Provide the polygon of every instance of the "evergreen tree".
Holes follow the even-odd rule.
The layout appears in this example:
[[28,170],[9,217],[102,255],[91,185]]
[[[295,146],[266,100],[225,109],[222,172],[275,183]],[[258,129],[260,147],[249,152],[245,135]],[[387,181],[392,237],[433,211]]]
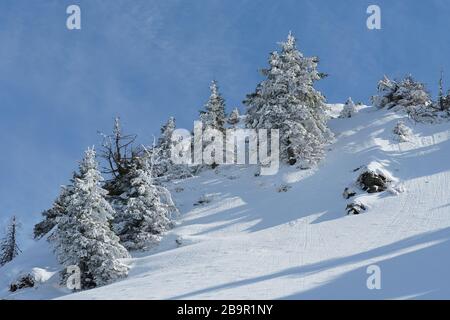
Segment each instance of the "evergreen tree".
[[165,125],[162,126],[161,131],[161,135],[159,139],[158,144],[164,151],[164,154],[168,154],[170,158],[170,154],[172,143],[172,135],[174,131],[176,128],[176,122],[174,117],[170,117]]
[[388,109],[397,108],[406,108],[423,106],[425,107],[430,106],[431,102],[430,96],[426,89],[424,84],[417,81],[410,75],[408,75],[403,80],[399,81],[392,80],[385,76],[378,84],[378,89],[379,95],[372,98],[375,107]]
[[155,183],[167,182],[173,179],[181,179],[192,176],[192,173],[186,165],[175,164],[172,160],[172,150],[179,142],[172,139],[176,126],[175,117],[170,117],[165,125],[162,126],[161,131],[161,135],[157,143],[154,141],[153,145],[146,148],[141,157],[134,162],[134,167],[140,167],[144,164],[152,167],[152,178]]
[[227,120],[227,123],[230,125],[234,126],[239,123],[240,119],[239,118],[240,116],[238,108],[234,108],[230,114]]
[[212,81],[210,87],[211,93],[209,98],[205,106],[205,110],[200,112],[200,118],[203,122],[203,126],[219,130],[219,131],[224,132],[226,127],[224,127],[226,118],[225,113],[225,101],[219,92],[218,86],[216,81]]
[[102,180],[95,157],[95,149],[88,149],[79,166],[79,172],[74,181],[73,194],[67,204],[67,213],[60,217],[55,232],[55,249],[59,260],[65,266],[77,265],[81,271],[81,284],[83,289],[100,286],[127,275],[128,267],[118,260],[129,257],[127,250],[119,243],[119,239],[110,229],[110,223],[115,212],[105,198],[107,191],[100,186]]
[[441,111],[444,111],[448,113],[450,112],[450,90],[445,94],[444,95],[443,80],[443,72],[442,70],[441,75],[439,82],[439,90],[437,104],[437,109]]
[[257,129],[280,129],[280,155],[283,160],[291,164],[309,165],[317,163],[323,156],[325,145],[330,142],[333,136],[326,124],[327,118],[325,100],[324,96],[314,88],[314,83],[325,76],[317,71],[318,58],[314,57],[305,57],[296,47],[295,38],[289,33],[287,41],[281,43],[281,53],[273,52],[269,59],[269,67],[261,72],[267,78],[258,85],[255,92],[248,95],[244,103],[248,108],[246,120],[247,127]]
[[17,256],[21,253],[21,252],[17,244],[17,234],[18,224],[15,216],[14,215],[8,228],[6,235],[4,239],[0,243],[0,267],[13,260]]
[[394,126],[393,132],[396,138],[399,142],[405,142],[409,141],[412,135],[412,130],[401,121],[398,121],[395,127]]
[[[212,82],[210,86],[211,94],[205,106],[205,110],[200,111],[200,119],[202,123],[202,128],[203,132],[202,136],[196,136],[195,139],[200,139],[204,150],[216,139],[214,130],[217,130],[221,134],[225,133],[225,124],[226,120],[225,109],[225,101],[219,92],[216,80]],[[214,161],[208,165],[200,165],[195,167],[193,171],[198,172],[204,168],[214,168],[219,164]],[[212,159],[216,160],[221,156],[214,151],[210,153]],[[200,143],[200,142],[193,140],[193,144]],[[225,144],[222,147],[222,156],[224,150]]]
[[[119,213],[114,223],[114,229],[116,233],[120,238],[122,243],[127,249],[132,250],[146,249],[158,242],[165,231],[169,230],[172,225],[171,218],[171,214],[174,210],[174,206],[169,193],[164,187],[155,185],[152,181],[151,172],[145,165],[140,168],[133,168],[132,173],[131,188],[127,194],[127,203],[123,209]],[[170,202],[164,201],[168,199]]]
[[441,111],[445,110],[444,99],[443,79],[443,71],[441,71],[441,74],[439,82],[439,86],[438,101],[438,106]]
[[373,105],[379,108],[382,108],[405,111],[414,120],[418,122],[433,122],[436,117],[436,109],[431,99],[430,95],[426,89],[424,84],[417,81],[410,75],[399,81],[392,80],[385,76],[384,79],[379,82],[378,87],[379,95],[372,97]]
[[341,112],[339,117],[342,118],[350,118],[354,116],[357,112],[357,109],[351,97],[349,97],[344,106],[342,111]]
[[50,232],[57,224],[59,218],[67,213],[67,204],[70,198],[73,193],[73,188],[70,184],[69,186],[64,186],[61,188],[61,192],[57,199],[54,201],[53,205],[50,209],[46,210],[42,213],[44,220],[34,226],[34,237],[37,239],[41,238]]

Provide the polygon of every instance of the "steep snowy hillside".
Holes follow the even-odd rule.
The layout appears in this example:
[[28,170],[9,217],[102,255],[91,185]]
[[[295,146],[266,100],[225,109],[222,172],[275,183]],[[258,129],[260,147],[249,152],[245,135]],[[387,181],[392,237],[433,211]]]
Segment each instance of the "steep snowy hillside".
[[[128,278],[105,287],[73,294],[57,287],[56,275],[51,274],[58,268],[47,242],[42,241],[11,263],[0,269],[0,298],[17,299],[28,298],[107,299],[305,299],[354,298],[358,299],[437,298],[450,298],[450,167],[450,124],[426,125],[412,124],[402,115],[365,107],[353,118],[330,120],[330,126],[336,135],[336,142],[332,145],[320,167],[312,171],[283,167],[276,176],[255,176],[256,168],[223,166],[215,172],[205,172],[201,176],[174,183],[170,187],[181,212],[179,223],[153,251],[135,254],[128,262],[132,267]],[[380,193],[369,194],[353,186],[363,166],[383,172],[393,180],[391,189]],[[43,283],[34,288],[9,293],[6,287],[17,275],[34,267],[44,276]],[[395,140],[392,131],[400,118],[414,130],[409,142],[400,143]],[[374,264],[381,268],[381,290],[367,289],[367,267]],[[346,215],[345,207],[355,199],[368,207],[361,215]],[[345,187],[353,187],[357,192],[356,198],[345,200],[342,195]],[[338,115],[342,105],[334,105],[333,114]]]

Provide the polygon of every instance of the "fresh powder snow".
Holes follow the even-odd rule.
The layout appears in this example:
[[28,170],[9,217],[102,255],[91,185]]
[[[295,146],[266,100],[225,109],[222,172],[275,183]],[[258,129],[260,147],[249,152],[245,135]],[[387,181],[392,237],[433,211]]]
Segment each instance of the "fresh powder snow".
[[[37,241],[14,260],[0,268],[0,298],[9,299],[303,299],[429,299],[450,297],[450,267],[450,132],[448,123],[436,124],[413,124],[406,115],[389,110],[357,105],[358,112],[348,118],[339,118],[343,104],[328,105],[333,119],[328,122],[336,140],[327,147],[325,159],[312,169],[303,170],[283,165],[276,176],[258,176],[256,166],[236,166],[222,165],[213,170],[202,171],[198,176],[171,182],[167,185],[180,212],[174,228],[164,234],[161,243],[147,251],[134,252],[131,258],[121,260],[131,268],[128,277],[108,285],[76,293],[59,284],[59,271],[63,268],[58,263],[52,247],[45,237]],[[389,190],[370,194],[357,187],[356,180],[364,169],[389,177]],[[10,292],[8,286],[22,275],[31,273],[37,281],[34,287]],[[368,267],[373,265],[380,267],[381,289],[370,290],[367,285]],[[402,142],[394,138],[392,132],[400,120],[413,130],[407,141]],[[345,207],[355,201],[364,204],[368,209],[359,215],[346,215]],[[351,188],[357,195],[346,200],[342,195],[345,188]]]

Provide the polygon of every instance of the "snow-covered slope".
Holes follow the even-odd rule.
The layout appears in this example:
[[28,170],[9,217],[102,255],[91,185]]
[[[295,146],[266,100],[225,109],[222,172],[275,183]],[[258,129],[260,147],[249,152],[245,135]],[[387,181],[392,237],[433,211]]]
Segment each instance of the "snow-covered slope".
[[[410,142],[398,143],[393,139],[392,130],[402,115],[364,107],[353,119],[331,119],[330,125],[337,138],[327,154],[326,160],[316,170],[305,170],[283,167],[277,176],[254,176],[256,168],[222,167],[216,172],[205,172],[201,176],[178,182],[170,186],[181,213],[178,226],[169,233],[158,247],[149,252],[135,254],[129,262],[132,266],[128,279],[103,287],[74,294],[57,288],[55,280],[12,294],[4,288],[20,272],[35,267],[51,272],[58,268],[44,240],[16,260],[0,270],[0,298],[49,298],[60,297],[68,299],[303,299],[354,298],[358,299],[401,298],[450,298],[450,124],[428,125],[410,125],[414,134]],[[390,174],[394,183],[393,189],[382,193],[368,194],[359,190],[356,199],[369,207],[362,215],[346,216],[345,206],[354,199],[346,200],[342,197],[343,190],[354,183],[361,166],[368,166]],[[368,265],[377,264],[381,269],[381,290],[369,290],[366,285]],[[333,113],[337,115],[343,105],[333,105]],[[207,203],[194,205],[200,199],[208,199]]]

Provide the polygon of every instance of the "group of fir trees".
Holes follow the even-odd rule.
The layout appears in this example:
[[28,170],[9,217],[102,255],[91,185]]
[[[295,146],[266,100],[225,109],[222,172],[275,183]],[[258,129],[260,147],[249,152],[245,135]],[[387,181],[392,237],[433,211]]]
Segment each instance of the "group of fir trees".
[[62,265],[66,267],[74,265],[79,266],[81,273],[81,284],[84,289],[91,288],[109,283],[109,282],[127,275],[128,267],[119,260],[129,257],[128,251],[121,244],[117,235],[111,230],[110,225],[114,218],[115,212],[106,199],[107,191],[100,185],[103,179],[99,170],[94,149],[88,149],[79,166],[79,172],[73,182],[71,196],[66,201],[66,213],[59,217],[54,234],[55,250]]
[[[149,148],[143,147],[139,148],[133,147],[136,136],[123,134],[119,119],[116,119],[112,135],[104,135],[102,157],[106,165],[103,171],[110,178],[104,182],[94,149],[88,149],[80,163],[78,172],[74,173],[69,185],[63,187],[60,194],[50,209],[43,212],[44,220],[35,226],[34,231],[36,239],[51,233],[49,239],[54,243],[57,256],[62,265],[66,267],[75,265],[80,268],[82,278],[81,282],[83,290],[105,284],[127,275],[128,267],[119,260],[129,257],[128,250],[136,250],[145,249],[155,244],[164,232],[173,226],[172,216],[176,209],[169,191],[157,181],[158,175],[156,169],[161,166],[167,169],[168,162],[162,164],[159,155],[166,153],[168,136],[162,136],[158,143]],[[164,126],[162,131],[174,130],[174,120],[170,119],[169,124]],[[161,169],[158,174],[163,174]]]
[[[269,67],[262,70],[262,74],[265,78],[256,88],[255,92],[248,94],[243,102],[247,107],[245,126],[250,129],[278,129],[280,134],[280,156],[285,163],[307,167],[318,163],[324,156],[324,147],[332,141],[333,135],[327,126],[327,119],[325,98],[319,91],[314,88],[315,83],[326,76],[317,70],[318,57],[306,57],[297,49],[295,37],[290,33],[286,41],[281,43],[281,51],[272,53],[269,58]],[[237,109],[233,110],[226,119],[225,112],[225,102],[218,90],[217,83],[213,82],[210,88],[212,93],[200,115],[204,131],[210,129],[224,132],[226,122],[233,128],[239,121],[239,113]],[[204,148],[213,140],[207,135],[202,138]]]
[[[129,268],[120,260],[129,256],[128,250],[145,249],[158,241],[163,233],[173,226],[172,215],[176,210],[168,190],[163,186],[163,182],[176,178],[183,178],[194,174],[192,168],[172,163],[171,152],[175,143],[171,137],[176,127],[175,119],[171,117],[161,129],[161,137],[149,146],[135,147],[136,136],[123,133],[119,119],[116,119],[112,135],[104,135],[101,156],[106,164],[102,172],[109,177],[104,182],[98,165],[94,149],[88,149],[69,185],[63,187],[59,196],[49,210],[43,212],[44,220],[35,226],[34,231],[36,239],[49,234],[55,243],[55,250],[63,266],[78,265],[82,272],[82,288],[89,288],[104,284],[125,276]],[[243,102],[246,107],[245,127],[251,129],[278,129],[280,136],[280,159],[288,164],[306,168],[316,164],[324,157],[324,149],[333,139],[333,135],[327,126],[327,118],[325,98],[315,87],[315,83],[326,76],[317,70],[319,59],[315,57],[306,57],[297,49],[295,37],[290,33],[285,41],[281,43],[281,49],[270,54],[267,68],[262,70],[263,79],[256,88]],[[436,111],[450,113],[450,94],[444,95],[441,81],[438,101],[433,102],[424,85],[409,76],[399,82],[386,77],[378,83],[379,94],[373,97],[373,104],[380,108],[403,108],[416,119],[433,116]],[[210,137],[203,137],[203,146],[208,147],[214,140],[214,133],[224,133],[229,128],[235,128],[241,119],[237,107],[227,117],[225,101],[219,91],[217,82],[213,81],[210,86],[210,96],[200,114],[204,132],[213,133]],[[16,242],[16,223],[14,219],[1,246],[0,265],[12,260],[19,252]],[[339,116],[344,118],[351,117],[357,110],[350,97]]]
[[401,110],[406,111],[411,118],[417,122],[432,122],[439,118],[445,117],[446,118],[450,116],[450,91],[444,95],[443,82],[443,75],[441,74],[439,85],[439,94],[437,100],[433,101],[430,94],[423,83],[417,81],[410,74],[401,80],[395,80],[391,79],[386,76],[378,82],[378,95],[372,96],[372,102],[375,107],[396,110]]
[[[170,156],[174,142],[171,135],[176,128],[175,118],[170,118],[161,129],[161,137],[150,146],[135,147],[136,136],[123,133],[119,119],[116,119],[112,134],[103,136],[101,157],[106,165],[102,170],[109,178],[103,181],[94,149],[88,149],[69,185],[65,186],[51,208],[43,213],[44,220],[35,226],[35,237],[40,238],[47,234],[55,243],[55,250],[59,259],[64,266],[78,265],[82,273],[82,288],[89,288],[104,284],[127,275],[128,267],[120,260],[128,257],[128,250],[144,249],[156,243],[164,232],[173,226],[172,215],[176,210],[169,192],[163,185],[165,181],[192,175],[192,168],[173,163]],[[288,164],[308,167],[315,164],[323,158],[325,146],[334,138],[327,126],[325,97],[313,85],[325,76],[317,70],[318,58],[304,56],[296,47],[296,40],[290,33],[287,40],[281,44],[281,51],[270,54],[268,68],[261,70],[265,78],[243,102],[247,107],[245,126],[252,129],[278,129],[280,133],[280,157]],[[222,133],[229,128],[235,128],[241,119],[237,107],[227,117],[225,102],[219,91],[217,82],[213,81],[210,86],[211,94],[199,116],[205,130]],[[204,139],[203,143],[206,147],[212,140]]]

